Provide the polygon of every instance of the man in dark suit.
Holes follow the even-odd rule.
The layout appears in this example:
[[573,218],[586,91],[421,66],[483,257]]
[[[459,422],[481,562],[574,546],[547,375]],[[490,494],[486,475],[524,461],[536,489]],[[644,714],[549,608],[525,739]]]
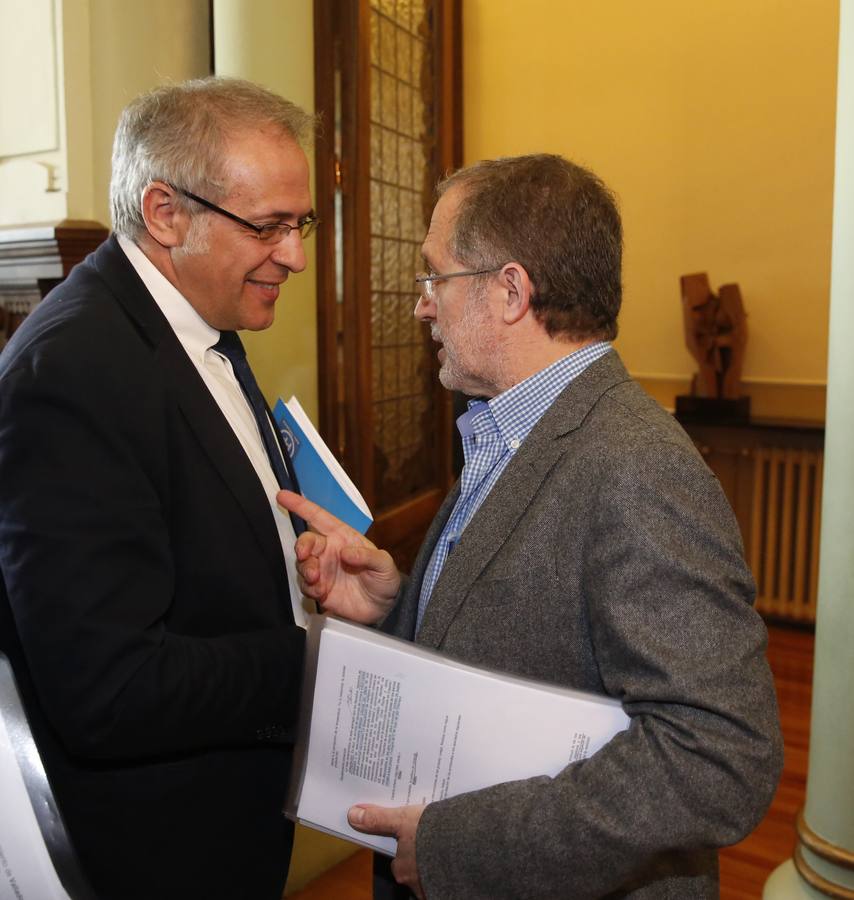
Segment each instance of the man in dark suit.
[[508,783],[418,807],[354,806],[349,821],[358,830],[396,836],[399,848],[391,872],[420,898],[709,898],[717,896],[717,847],[738,841],[757,824],[772,797],[783,760],[773,683],[765,658],[766,630],[751,605],[755,594],[736,524],[718,483],[680,427],[631,380],[612,347],[620,301],[621,225],[614,201],[596,176],[558,157],[543,155],[479,163],[445,180],[422,250],[427,268],[415,316],[432,327],[444,385],[477,398],[459,422],[465,456],[463,473],[430,528],[409,578],[401,577],[388,556],[307,501],[284,492],[279,501],[308,519],[315,531],[299,538],[297,553],[306,590],[327,609],[477,664],[619,698],[632,724],[591,758],[571,764],[558,774]]
[[114,234],[41,303],[0,354],[0,646],[12,660],[51,782],[77,852],[97,895],[105,900],[181,898],[279,900],[285,882],[293,831],[281,812],[289,769],[304,642],[292,546],[300,523],[275,507],[275,493],[289,478],[234,332],[270,326],[281,283],[306,266],[302,240],[314,227],[307,159],[298,141],[312,126],[311,117],[289,102],[247,82],[213,78],[162,88],[135,100],[122,115],[115,139],[111,193]]

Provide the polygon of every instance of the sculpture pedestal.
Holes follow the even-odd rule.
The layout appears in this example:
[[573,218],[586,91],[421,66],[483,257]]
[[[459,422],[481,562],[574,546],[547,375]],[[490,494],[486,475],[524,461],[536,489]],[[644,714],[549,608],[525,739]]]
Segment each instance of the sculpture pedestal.
[[677,395],[675,411],[677,419],[684,422],[726,424],[740,424],[750,422],[750,397],[746,396],[735,399],[728,399],[704,397],[689,395]]

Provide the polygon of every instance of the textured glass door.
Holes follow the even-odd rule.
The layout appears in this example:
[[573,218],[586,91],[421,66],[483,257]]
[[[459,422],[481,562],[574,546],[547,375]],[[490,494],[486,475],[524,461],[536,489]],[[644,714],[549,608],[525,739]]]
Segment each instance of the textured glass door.
[[331,211],[335,226],[321,244],[320,341],[321,429],[363,491],[375,515],[374,540],[392,551],[405,566],[450,482],[450,398],[437,382],[435,348],[427,328],[414,319],[416,272],[423,268],[419,249],[427,227],[439,175],[459,163],[458,67],[450,56],[459,37],[458,5],[444,0],[355,0],[349,3],[318,3],[318,41],[325,32],[331,42],[323,53],[329,65],[318,62],[318,106],[325,120],[325,136],[318,149],[318,199],[324,217]]

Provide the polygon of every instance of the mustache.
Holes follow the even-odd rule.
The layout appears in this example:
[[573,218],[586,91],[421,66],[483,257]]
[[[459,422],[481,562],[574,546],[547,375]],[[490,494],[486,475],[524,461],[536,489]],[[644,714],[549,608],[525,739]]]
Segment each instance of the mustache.
[[430,327],[431,335],[432,340],[438,343],[443,343],[442,335],[437,323],[433,322]]

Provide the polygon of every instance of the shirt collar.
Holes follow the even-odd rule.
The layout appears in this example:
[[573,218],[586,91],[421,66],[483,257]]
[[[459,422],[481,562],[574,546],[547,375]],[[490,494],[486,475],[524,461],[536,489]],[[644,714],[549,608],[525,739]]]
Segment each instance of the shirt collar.
[[610,342],[597,341],[567,355],[488,401],[480,400],[469,400],[468,411],[458,418],[457,425],[462,437],[480,436],[497,430],[509,452],[515,452],[542,416],[568,384],[592,363],[611,349]]
[[205,352],[219,340],[220,332],[206,323],[190,303],[148,258],[135,242],[123,236],[117,236],[118,243],[189,355],[198,364],[203,363]]
[[[456,421],[458,431],[463,439],[482,434],[488,431],[494,430],[494,419],[489,409],[487,402],[483,400],[475,399],[469,401],[467,411],[459,416]],[[487,414],[481,417],[481,413]]]

